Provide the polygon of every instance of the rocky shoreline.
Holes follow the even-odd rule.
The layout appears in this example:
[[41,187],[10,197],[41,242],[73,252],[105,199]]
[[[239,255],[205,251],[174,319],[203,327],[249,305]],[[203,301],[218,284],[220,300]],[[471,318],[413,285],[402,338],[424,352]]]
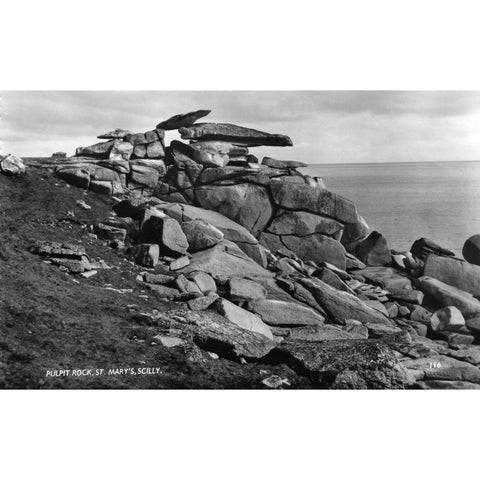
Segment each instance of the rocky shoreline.
[[[11,155],[0,160],[0,169],[7,175],[22,175],[26,167],[51,170],[58,178],[76,187],[111,197],[115,202],[110,215],[91,224],[92,238],[109,245],[140,269],[136,284],[160,301],[175,305],[175,312],[135,311],[131,321],[158,329],[162,345],[240,362],[273,365],[285,364],[319,388],[365,388],[480,389],[480,234],[466,240],[462,260],[430,239],[419,238],[408,252],[391,251],[383,234],[371,230],[352,202],[328,190],[324,179],[305,175],[299,171],[305,164],[266,157],[261,161],[250,151],[259,146],[291,147],[291,138],[235,125],[197,122],[211,112],[203,110],[162,120],[152,131],[139,133],[118,129],[98,136],[105,141],[86,147],[79,147],[72,158],[58,152],[47,161],[23,160]],[[89,278],[107,266],[90,258],[88,250],[72,238],[72,242],[32,241],[30,252],[75,275]],[[165,145],[165,130],[179,130],[182,140]],[[265,379],[269,388],[285,388],[284,378]],[[78,207],[90,208],[82,199]]]

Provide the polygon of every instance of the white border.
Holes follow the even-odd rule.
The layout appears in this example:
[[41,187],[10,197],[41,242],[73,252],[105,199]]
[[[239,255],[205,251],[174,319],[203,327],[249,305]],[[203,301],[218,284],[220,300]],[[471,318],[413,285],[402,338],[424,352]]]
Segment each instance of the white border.
[[[414,1],[338,1],[328,3],[300,1],[186,1],[177,2],[127,1],[39,2],[18,0],[2,6],[0,89],[214,89],[480,89],[480,74],[478,58],[479,32],[476,2]],[[42,478],[183,478],[307,478],[311,477],[389,479],[426,476],[433,479],[464,478],[475,472],[478,393],[468,392],[134,392],[0,392],[1,469],[7,479]]]

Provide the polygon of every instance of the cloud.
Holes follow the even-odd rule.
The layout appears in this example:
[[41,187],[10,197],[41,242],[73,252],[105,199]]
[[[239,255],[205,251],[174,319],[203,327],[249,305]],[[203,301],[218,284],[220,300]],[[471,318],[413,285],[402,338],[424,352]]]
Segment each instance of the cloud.
[[258,148],[251,151],[261,158],[265,155],[314,163],[375,161],[450,160],[469,160],[480,159],[480,137],[477,132],[480,124],[480,92],[449,92],[315,91],[163,91],[159,92],[139,91],[14,91],[2,93],[2,119],[0,123],[0,138],[3,142],[2,153],[12,152],[25,156],[50,155],[53,151],[62,150],[72,154],[77,146],[96,142],[96,136],[117,127],[140,131],[151,129],[159,122],[175,114],[207,107],[213,111],[204,121],[234,123],[275,133],[282,133],[291,136],[295,146],[291,148]]

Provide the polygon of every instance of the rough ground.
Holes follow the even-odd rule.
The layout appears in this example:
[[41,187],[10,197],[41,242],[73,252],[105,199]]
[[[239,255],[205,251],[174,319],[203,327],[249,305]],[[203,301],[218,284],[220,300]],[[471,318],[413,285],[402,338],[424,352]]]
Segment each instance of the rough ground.
[[[253,363],[245,364],[209,357],[192,360],[182,347],[167,348],[152,339],[158,332],[155,327],[139,325],[132,321],[134,311],[175,311],[179,305],[160,301],[152,291],[144,292],[134,279],[140,270],[100,241],[89,236],[90,227],[96,219],[106,217],[114,200],[68,186],[47,172],[29,168],[23,177],[0,176],[0,388],[60,388],[65,389],[100,388],[248,388],[267,388],[260,382],[271,375],[279,375],[291,383],[284,388],[311,388],[310,382],[284,365],[274,366]],[[30,253],[28,248],[38,240],[83,243],[92,260],[102,259],[112,268],[87,279],[64,272],[41,257]],[[119,374],[75,377],[46,377],[46,370],[103,369],[158,368],[160,373],[141,375]],[[133,289],[124,294],[104,289],[108,284],[117,289]],[[86,211],[75,203],[81,198],[93,208]],[[74,217],[67,215],[68,211],[74,212]]]

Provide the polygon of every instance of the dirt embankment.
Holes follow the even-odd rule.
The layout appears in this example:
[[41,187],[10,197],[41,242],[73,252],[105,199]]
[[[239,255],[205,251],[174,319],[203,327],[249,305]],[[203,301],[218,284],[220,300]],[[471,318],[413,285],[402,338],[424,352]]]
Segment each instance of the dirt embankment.
[[[176,304],[162,302],[152,291],[145,292],[135,279],[141,269],[127,261],[123,256],[91,236],[89,227],[97,220],[108,216],[113,200],[68,186],[47,172],[30,168],[23,177],[7,177],[0,174],[0,388],[264,388],[262,380],[275,374],[288,379],[291,388],[310,388],[309,382],[284,365],[274,366],[253,363],[245,364],[206,355],[196,359],[181,347],[166,348],[153,338],[159,333],[157,327],[139,325],[132,320],[134,312],[168,311],[178,308]],[[28,251],[37,240],[77,243],[83,244],[92,260],[103,260],[112,268],[98,271],[95,276],[88,278],[70,274]],[[81,198],[93,208],[85,210],[75,202]],[[73,370],[84,370],[87,375],[75,376]],[[68,375],[58,376],[58,370],[70,371]],[[125,293],[104,288],[110,286]]]

